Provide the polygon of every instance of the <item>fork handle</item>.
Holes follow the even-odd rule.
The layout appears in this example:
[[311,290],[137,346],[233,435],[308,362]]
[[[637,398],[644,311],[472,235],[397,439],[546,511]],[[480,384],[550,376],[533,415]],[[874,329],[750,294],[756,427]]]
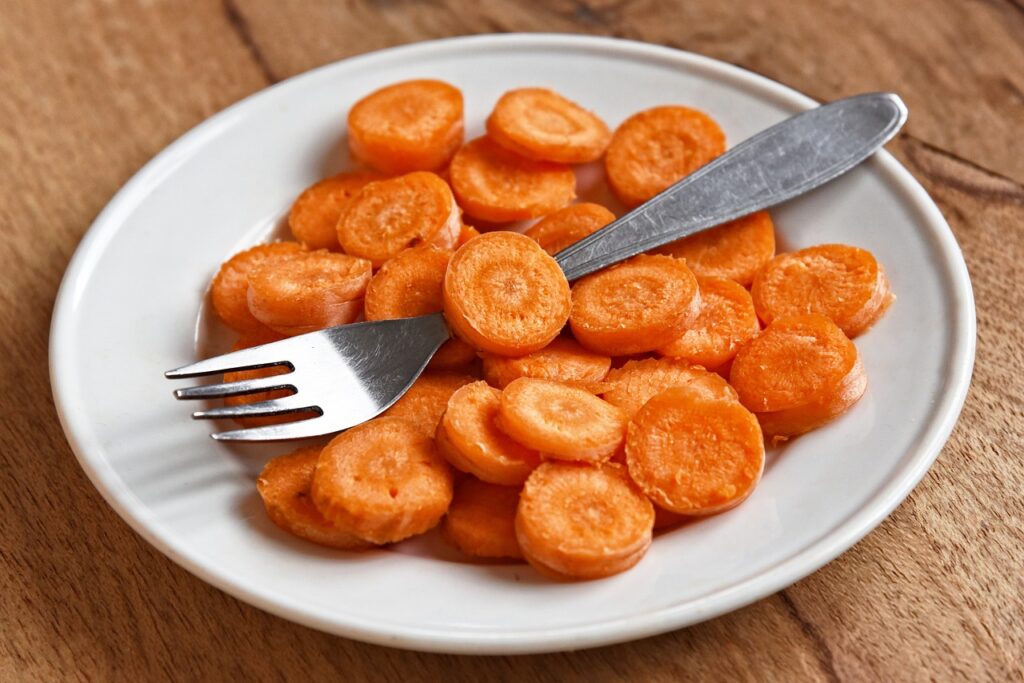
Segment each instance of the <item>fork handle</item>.
[[907,118],[907,109],[899,97],[891,93],[870,93],[847,98],[798,114],[755,135],[665,190],[651,200],[555,256],[570,282],[633,256],[762,209],[768,208],[811,190],[843,174],[867,158],[896,134]]

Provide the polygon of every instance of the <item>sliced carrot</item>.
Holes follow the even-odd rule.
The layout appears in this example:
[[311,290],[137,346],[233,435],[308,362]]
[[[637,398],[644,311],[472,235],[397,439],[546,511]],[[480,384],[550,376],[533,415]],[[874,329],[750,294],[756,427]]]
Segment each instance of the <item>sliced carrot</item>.
[[611,355],[624,355],[654,350],[678,338],[697,318],[701,306],[697,280],[683,262],[668,256],[641,255],[581,279],[572,286],[572,308],[570,323],[574,335],[582,345],[594,351]]
[[572,164],[587,163],[599,159],[610,142],[611,133],[607,126],[599,117],[553,91],[542,88],[523,88],[506,92],[498,101],[486,122],[487,134],[498,144],[526,158]]
[[481,234],[474,226],[463,224],[461,227],[459,236],[456,247],[460,247],[471,239],[480,235]]
[[231,348],[232,352],[282,340],[287,337],[262,325],[258,330],[241,333],[236,341]]
[[761,330],[749,291],[734,281],[718,278],[698,278],[701,300],[700,313],[690,328],[674,341],[659,349],[660,354],[683,359],[711,370],[715,370],[732,359],[741,344],[752,338]]
[[277,242],[275,243],[258,245],[235,255],[223,264],[214,278],[211,287],[211,299],[215,310],[223,322],[233,329],[240,332],[258,332],[267,330],[265,325],[255,318],[249,310],[247,297],[249,272],[265,263],[275,262],[296,257],[306,251],[300,244],[292,242]]
[[462,387],[452,395],[437,430],[437,443],[442,453],[456,468],[474,475],[481,480],[496,484],[510,486],[523,483],[529,474],[540,462],[539,454],[515,441],[500,430],[495,422],[500,406],[501,392],[480,381]]
[[786,316],[775,320],[759,335],[742,347],[735,357],[730,374],[730,381],[743,404],[757,415],[766,436],[783,438],[805,433],[837,417],[858,401],[866,389],[866,376],[856,347],[835,323],[820,314]]
[[689,515],[706,515],[729,509],[747,498],[760,480],[765,460],[764,441],[756,417],[740,403],[709,396],[691,386],[682,385],[670,388],[650,399],[631,420],[626,445],[627,463],[630,476],[656,504],[672,512]]
[[384,412],[383,416],[401,418],[413,423],[426,435],[433,437],[442,416],[453,393],[461,387],[476,381],[477,378],[465,374],[449,372],[437,372],[427,370],[412,385],[393,405]]
[[357,426],[335,437],[321,452],[313,479],[311,492],[314,503],[327,519],[369,541],[378,544],[392,543],[427,531],[439,522],[447,510],[453,495],[452,474],[446,461],[440,456],[432,439],[422,433],[414,424],[398,418],[378,418]]
[[650,398],[673,386],[684,385],[697,385],[710,396],[728,400],[737,400],[737,393],[721,376],[698,367],[691,366],[688,362],[675,359],[654,359],[630,360],[620,368],[611,369],[604,382],[605,389],[602,395],[606,401],[623,409],[631,419]]
[[610,357],[588,351],[570,337],[559,336],[541,350],[519,357],[508,357],[491,354],[481,354],[483,377],[493,386],[503,390],[511,381],[521,377],[547,379],[586,388],[598,385],[608,373],[611,362]]
[[484,221],[503,222],[526,219],[544,215],[569,204],[575,197],[575,177],[571,169],[564,165],[527,159],[506,150],[489,138],[483,137],[469,142],[457,152],[450,166],[451,183],[459,204],[470,216]]
[[658,251],[683,259],[697,276],[727,278],[746,286],[750,285],[755,275],[775,254],[776,243],[774,225],[768,212],[760,211],[667,245]]
[[373,277],[366,289],[365,302],[366,319],[370,321],[411,317],[437,312],[443,309],[443,282],[448,263],[452,255],[450,250],[431,245],[423,245],[401,252],[382,266]]
[[631,208],[643,203],[725,151],[725,136],[716,122],[703,112],[680,106],[662,106],[639,112],[624,121],[614,133],[605,157],[605,165],[608,181],[613,191],[625,205]]
[[[474,347],[459,338],[451,338],[442,344],[427,365],[428,369],[443,371],[465,370],[477,361],[478,356]],[[478,374],[478,370],[472,370]]]
[[425,79],[400,82],[378,90],[358,101],[351,109],[348,118],[348,140],[353,156],[379,170],[389,173],[405,173],[418,170],[433,171],[445,165],[462,143],[464,127],[462,94],[456,87],[442,81]]
[[516,538],[514,523],[519,497],[519,488],[494,485],[472,478],[468,478],[455,489],[455,494],[441,528],[442,534],[447,540],[464,553],[477,557],[522,559]]
[[688,516],[669,511],[655,504],[655,511],[654,530],[661,530],[676,526],[689,519]]
[[436,174],[425,172],[414,172],[406,175],[367,184],[347,205],[337,224],[338,241],[346,253],[372,261],[374,267],[378,268],[404,249],[421,244],[432,244],[449,250],[456,245],[462,225],[458,208],[448,185]]
[[568,318],[571,305],[570,289],[563,273],[554,259],[529,238],[515,232],[501,231],[481,235],[460,248],[450,261],[444,283],[444,309],[447,320],[456,334],[480,350],[502,355],[523,355],[541,349],[558,335]]
[[498,427],[518,442],[551,458],[587,462],[597,462],[609,459],[619,448],[625,437],[627,418],[622,410],[584,390],[553,381],[523,377],[512,381],[502,392],[497,420]]
[[523,233],[538,242],[545,251],[554,255],[600,229],[615,220],[615,215],[605,207],[594,203],[580,203],[560,209],[549,215]]
[[337,237],[337,224],[343,210],[349,201],[367,184],[385,178],[381,174],[367,171],[344,172],[316,183],[305,190],[296,200],[291,209],[288,220],[291,231],[296,239],[310,249],[328,249],[336,251],[340,249]]
[[318,446],[307,446],[270,460],[261,472],[257,480],[257,489],[271,521],[286,532],[317,544],[340,549],[357,549],[369,547],[370,543],[327,520],[314,505],[310,497],[310,492],[317,463],[322,447]]
[[606,464],[598,466],[561,462],[546,462],[533,472],[523,488],[515,521],[516,535],[524,557],[543,574],[558,579],[595,579],[619,573],[635,565],[644,555],[651,542],[655,512],[651,502],[628,477],[620,465]]
[[296,335],[354,321],[362,311],[363,296],[371,275],[371,266],[369,261],[344,254],[319,251],[307,252],[300,257],[266,263],[249,271],[248,306],[254,317],[280,334]]
[[861,334],[878,320],[894,299],[883,269],[870,252],[856,247],[838,244],[824,244],[777,256],[759,271],[753,282],[752,294],[757,313],[766,324],[780,317],[808,313],[817,313],[830,318],[851,338]]

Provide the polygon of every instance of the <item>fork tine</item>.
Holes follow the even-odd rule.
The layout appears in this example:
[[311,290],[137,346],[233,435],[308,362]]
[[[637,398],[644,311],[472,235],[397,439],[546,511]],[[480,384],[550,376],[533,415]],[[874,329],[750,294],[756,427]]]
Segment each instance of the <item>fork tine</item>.
[[195,419],[211,419],[268,416],[277,415],[306,410],[317,410],[317,406],[310,405],[303,399],[299,398],[299,393],[278,399],[231,406],[223,406],[195,412],[191,415]]
[[[187,378],[248,369],[252,369],[277,365],[290,365],[286,359],[280,357],[282,353],[281,342],[276,342],[275,345],[267,344],[224,354],[216,357],[203,360],[165,372],[165,377],[169,379]],[[273,350],[268,350],[264,348],[273,346]]]
[[276,425],[272,425],[255,428],[234,430],[225,432],[212,434],[212,438],[218,441],[275,441],[305,438],[319,436],[337,430],[325,425],[326,417],[320,416],[313,418]]
[[277,375],[269,377],[224,383],[197,386],[174,390],[175,397],[179,399],[205,399],[241,395],[277,389],[289,389],[296,391],[296,387],[288,381],[290,375]]

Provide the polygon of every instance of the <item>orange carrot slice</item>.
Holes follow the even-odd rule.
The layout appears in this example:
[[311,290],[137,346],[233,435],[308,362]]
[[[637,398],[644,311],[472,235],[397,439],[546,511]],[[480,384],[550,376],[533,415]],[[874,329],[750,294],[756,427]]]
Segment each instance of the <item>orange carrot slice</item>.
[[574,335],[582,345],[594,351],[611,355],[624,355],[654,350],[678,338],[697,318],[700,308],[700,296],[696,279],[683,262],[666,256],[641,255],[581,279],[572,287],[572,308],[570,323]]
[[335,437],[320,453],[310,493],[316,506],[328,520],[375,544],[392,543],[427,531],[439,522],[447,510],[453,495],[452,475],[449,466],[438,453],[434,443],[413,424],[398,418],[378,418],[357,426]]
[[544,250],[553,255],[595,232],[615,220],[615,215],[605,207],[592,203],[582,203],[563,208],[547,216],[524,233],[539,243]]
[[433,437],[450,398],[459,388],[476,381],[476,378],[465,374],[449,372],[437,372],[428,370],[421,375],[404,394],[389,408],[384,412],[382,416],[402,418],[414,424],[426,435]]
[[593,462],[607,460],[618,450],[625,437],[627,418],[622,410],[582,389],[547,380],[523,377],[512,381],[501,394],[497,423],[499,428],[518,442],[553,459]]
[[348,204],[340,217],[337,227],[338,240],[346,253],[370,260],[376,269],[404,249],[421,244],[432,244],[449,250],[456,245],[462,225],[458,207],[447,183],[433,173],[415,172],[406,175],[367,184]]
[[221,266],[211,285],[211,298],[214,308],[221,320],[231,328],[243,333],[266,331],[266,326],[254,317],[249,309],[247,298],[249,272],[267,262],[275,262],[296,257],[305,252],[302,246],[293,242],[278,242],[269,244],[258,245],[233,256]]
[[370,321],[411,317],[437,312],[443,309],[443,280],[452,251],[432,245],[424,245],[403,251],[383,265],[373,277],[366,289],[365,302],[366,319]]
[[518,443],[503,433],[497,426],[495,422],[500,406],[501,392],[480,381],[462,387],[452,395],[437,430],[437,441],[440,451],[456,468],[474,475],[481,480],[500,485],[511,486],[522,484],[540,461],[538,453]]
[[674,527],[691,518],[686,515],[682,515],[665,509],[655,504],[655,511],[654,530],[657,531]]
[[469,142],[457,152],[450,166],[451,183],[460,206],[472,217],[491,222],[505,222],[541,216],[567,205],[575,198],[575,177],[571,169],[564,165],[527,159],[506,150],[485,136]]
[[498,101],[486,122],[488,136],[503,147],[526,158],[572,164],[587,163],[599,159],[610,142],[611,133],[607,126],[599,117],[553,91],[542,88],[523,88],[506,92]]
[[782,438],[802,434],[826,423],[844,412],[860,399],[866,388],[866,376],[856,347],[829,318],[815,314],[777,318],[763,332],[741,348],[734,359],[730,374],[730,381],[743,404],[757,415],[766,436]]
[[725,151],[725,136],[716,122],[703,112],[680,106],[660,106],[637,113],[623,122],[615,132],[606,153],[605,164],[608,181],[613,191],[626,206],[632,208],[646,201]]
[[310,497],[315,468],[322,448],[318,446],[307,446],[270,460],[257,478],[257,489],[271,521],[286,532],[317,544],[340,549],[359,549],[368,547],[372,544],[327,520],[314,505]]
[[522,559],[516,538],[514,523],[519,497],[519,488],[494,485],[470,477],[456,487],[455,494],[441,528],[442,535],[459,550],[474,557]]
[[606,464],[598,466],[559,462],[546,462],[534,471],[524,486],[515,520],[516,535],[524,556],[538,571],[554,579],[594,579],[609,576],[629,569],[643,557],[652,540],[654,510],[650,501],[628,477],[620,465]]
[[[404,250],[383,265],[371,280],[367,288],[365,300],[365,314],[368,321],[412,317],[441,311],[443,307],[443,280],[452,251],[431,245],[421,246]],[[428,367],[439,370],[451,370],[461,368],[473,362],[476,358],[475,349],[464,341],[454,338],[445,342],[434,355]]]
[[502,231],[481,235],[460,248],[450,261],[444,283],[444,309],[447,320],[456,334],[478,349],[500,355],[523,355],[541,349],[558,335],[568,318],[571,305],[570,289],[563,273],[554,259],[529,238],[517,233]]
[[370,182],[381,180],[384,176],[374,172],[357,171],[342,173],[320,181],[306,189],[296,200],[291,209],[288,220],[291,231],[295,238],[309,249],[328,249],[336,251],[340,249],[337,237],[337,224],[343,210],[352,197]]
[[690,515],[706,515],[729,509],[746,499],[755,488],[763,472],[765,457],[763,437],[756,417],[738,402],[714,398],[688,385],[671,387],[649,400],[630,422],[626,445],[627,463],[630,476],[657,505],[676,513]]
[[371,266],[368,261],[343,254],[320,251],[305,253],[302,257],[265,263],[249,271],[248,305],[253,316],[263,324],[282,334],[296,335],[354,321],[362,311],[362,299],[371,275]]
[[604,381],[605,389],[602,395],[605,400],[623,410],[629,418],[633,417],[650,398],[673,386],[684,385],[696,385],[709,396],[727,400],[738,400],[736,391],[720,376],[680,360],[664,358],[656,359],[630,360],[620,368],[611,369]]
[[456,247],[460,247],[471,239],[480,235],[481,234],[477,229],[470,225],[463,224],[461,227],[459,236]]
[[[287,337],[267,328],[254,332],[243,333],[230,349],[235,351],[281,340]],[[260,417],[235,418],[236,422],[247,428],[276,424],[314,417],[317,413],[309,412]],[[223,379],[225,383],[269,377],[289,373],[288,369],[282,365],[256,369],[224,373]],[[225,406],[235,406],[281,398],[290,395],[291,391],[286,388],[228,397],[224,399]]]
[[433,171],[445,165],[462,143],[464,126],[463,119],[463,97],[458,89],[444,82],[435,80],[412,80],[394,84],[378,90],[363,98],[352,107],[348,117],[349,146],[354,157],[385,173],[405,173],[413,171]]
[[588,351],[570,337],[556,337],[552,342],[542,349],[521,357],[507,357],[484,353],[482,357],[483,376],[491,385],[503,390],[511,381],[521,377],[553,380],[566,384],[589,388],[598,385],[608,373],[611,362],[610,357]]
[[667,245],[658,251],[683,259],[697,276],[727,278],[745,286],[750,285],[755,275],[775,254],[776,247],[774,225],[767,211],[760,211]]
[[767,264],[754,279],[752,290],[753,300],[757,313],[766,324],[780,317],[806,313],[817,313],[830,318],[851,338],[863,333],[878,320],[894,299],[883,269],[870,252],[856,247],[838,244],[824,244],[780,255]]
[[698,278],[701,300],[700,313],[692,325],[684,334],[658,351],[664,355],[680,358],[713,371],[731,360],[741,344],[752,338],[761,330],[751,297],[747,290],[734,281],[718,278]]

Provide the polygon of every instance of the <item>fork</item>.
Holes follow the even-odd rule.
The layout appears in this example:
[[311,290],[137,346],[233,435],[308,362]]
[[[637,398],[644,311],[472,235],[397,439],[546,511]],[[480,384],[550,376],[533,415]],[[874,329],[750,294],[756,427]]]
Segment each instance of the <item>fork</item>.
[[[870,93],[840,100],[796,115],[753,136],[602,229],[558,253],[555,258],[570,282],[633,256],[803,194],[843,174],[867,158],[896,134],[907,118],[907,109],[898,96],[890,93]],[[183,388],[173,392],[178,399],[212,399],[280,389],[294,392],[284,398],[195,411],[195,419],[241,418],[311,411],[317,416],[288,423],[211,434],[214,439],[225,441],[271,441],[313,437],[347,429],[379,415],[403,395],[451,333],[441,312],[412,318],[359,323],[338,326],[196,362],[164,373],[168,379],[176,379],[284,365],[290,372],[264,378]]]

